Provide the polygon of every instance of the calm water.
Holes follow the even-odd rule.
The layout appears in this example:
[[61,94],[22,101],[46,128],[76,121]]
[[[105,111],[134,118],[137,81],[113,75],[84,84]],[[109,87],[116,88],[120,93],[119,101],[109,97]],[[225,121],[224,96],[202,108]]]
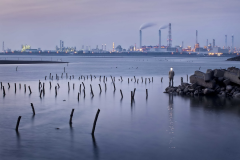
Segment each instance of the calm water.
[[[52,60],[60,59],[71,63],[67,64],[5,65],[0,65],[0,80],[5,87],[6,97],[2,97],[2,90],[0,90],[0,159],[21,159],[26,160],[31,159],[110,159],[139,159],[193,159],[197,160],[208,159],[236,160],[240,159],[240,104],[238,100],[213,97],[194,97],[163,94],[164,89],[168,86],[168,72],[170,67],[174,68],[176,76],[174,81],[175,85],[179,85],[181,76],[186,81],[186,75],[190,75],[196,70],[206,71],[207,69],[224,68],[232,66],[240,67],[239,62],[226,62],[224,58],[193,57],[189,58],[149,57],[109,57],[105,58],[99,57],[95,58],[79,57],[53,57]],[[127,78],[133,79],[133,75],[137,78],[154,78],[153,83],[142,83],[140,79],[138,84],[131,80],[128,85]],[[95,132],[95,139],[91,135],[92,126],[98,107],[100,111]],[[55,74],[62,75],[64,66],[69,76],[74,75],[75,79],[66,79],[65,73],[63,79],[56,81]],[[45,83],[45,96],[41,99],[39,95],[38,80]],[[86,98],[83,97],[83,91],[81,91],[79,102],[77,98],[79,86],[83,81],[86,87]],[[97,79],[89,80],[91,78],[78,80],[79,75],[91,75],[96,75]],[[18,133],[14,132],[18,116],[22,116]],[[69,124],[70,113],[73,108],[75,109],[72,128]],[[99,75],[107,77],[107,90],[105,91],[104,82],[99,80]],[[130,94],[136,87],[135,100],[131,105]],[[110,75],[116,76],[116,92],[112,84]],[[29,91],[24,92],[24,84],[31,87],[33,93],[29,96]],[[50,60],[50,57],[32,57],[33,60]],[[34,103],[36,115],[32,115],[30,103]],[[44,79],[50,73],[54,74],[54,80]],[[54,87],[59,83],[60,87],[56,98]],[[90,83],[93,87],[94,97],[90,96]],[[14,83],[17,83],[17,92],[14,91]],[[100,93],[98,83],[102,86],[102,93]],[[146,100],[146,88],[150,94]],[[123,99],[121,100],[120,88],[123,92]],[[6,59],[17,59],[17,57],[9,57]],[[70,91],[68,92],[68,82],[70,82]],[[49,89],[49,80],[53,87]],[[119,81],[121,75],[124,82]],[[12,87],[8,89],[8,81]],[[24,56],[19,59],[29,59]],[[163,83],[159,80],[163,77]],[[21,82],[21,89],[18,88]],[[18,65],[18,71],[15,70]],[[72,88],[75,83],[75,89]]]

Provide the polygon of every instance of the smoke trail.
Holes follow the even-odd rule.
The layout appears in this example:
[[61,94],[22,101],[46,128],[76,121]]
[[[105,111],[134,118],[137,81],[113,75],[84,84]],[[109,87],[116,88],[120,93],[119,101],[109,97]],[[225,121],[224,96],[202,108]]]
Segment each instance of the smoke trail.
[[165,29],[169,26],[168,25],[164,25],[159,28],[161,29]]
[[142,24],[140,27],[140,30],[147,29],[145,28],[151,27],[157,24],[155,23],[144,23],[146,24]]

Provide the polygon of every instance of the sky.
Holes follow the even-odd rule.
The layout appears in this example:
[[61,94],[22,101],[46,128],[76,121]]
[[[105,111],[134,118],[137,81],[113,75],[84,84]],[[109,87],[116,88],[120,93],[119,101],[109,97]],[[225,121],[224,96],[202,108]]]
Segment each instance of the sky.
[[[101,47],[102,44],[106,44],[109,51],[112,47],[112,43],[119,45],[126,49],[135,44],[139,47],[139,30],[141,25],[145,23],[156,23],[156,25],[142,30],[143,38],[142,45],[158,45],[158,31],[161,26],[172,23],[172,40],[173,46],[181,45],[184,40],[184,47],[189,46],[194,46],[195,42],[196,29],[198,32],[198,41],[201,46],[205,46],[207,38],[211,43],[214,38],[217,45],[221,47],[225,45],[225,35],[228,35],[228,46],[231,46],[231,37],[233,34],[235,39],[234,44],[235,47],[240,47],[240,20],[240,0],[146,0],[20,0],[0,0],[0,45],[2,49],[2,41],[5,41],[5,49],[10,48],[13,50],[20,50],[22,44],[27,44],[34,48],[54,50],[57,44],[59,46],[60,40],[63,40],[65,46],[75,46],[80,50],[84,44],[92,48]],[[167,45],[167,36],[168,28],[162,31],[162,45]]]

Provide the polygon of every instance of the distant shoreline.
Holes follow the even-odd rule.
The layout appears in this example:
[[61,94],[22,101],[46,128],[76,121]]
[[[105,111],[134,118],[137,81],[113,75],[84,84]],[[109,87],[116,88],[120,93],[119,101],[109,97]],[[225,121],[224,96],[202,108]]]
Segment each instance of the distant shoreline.
[[227,61],[240,61],[240,56],[235,56],[237,57],[233,57],[226,60]]
[[32,60],[34,61],[20,60],[0,60],[0,64],[43,64],[58,63],[67,63],[69,62],[54,61],[40,61]]

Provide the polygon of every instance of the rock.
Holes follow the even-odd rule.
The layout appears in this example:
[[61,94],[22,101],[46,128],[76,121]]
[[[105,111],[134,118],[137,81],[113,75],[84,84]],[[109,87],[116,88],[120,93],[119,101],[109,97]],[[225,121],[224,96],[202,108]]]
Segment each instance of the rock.
[[223,87],[222,86],[221,91],[225,91],[225,88]]
[[214,76],[214,71],[211,69],[207,69],[206,73],[209,74],[210,74],[211,80]]
[[234,88],[230,85],[228,85],[227,84],[226,89],[228,92],[232,90]]
[[197,85],[198,87],[197,83],[192,83],[190,86],[194,89],[196,89]]
[[232,82],[228,79],[227,79],[222,82],[226,85],[228,85]]
[[182,92],[187,93],[188,91],[188,87],[185,87],[184,91]]
[[224,78],[223,77],[219,77],[218,80],[219,82],[223,82]]
[[212,80],[212,76],[211,73],[206,73],[204,76],[205,83],[206,82],[208,82]]
[[214,90],[210,89],[211,88],[207,88],[203,90],[203,93],[206,95],[214,93]]
[[198,95],[199,91],[198,93],[198,90],[195,90],[194,93],[194,95]]
[[190,78],[190,83],[195,83],[200,86],[208,88],[214,88],[216,84],[216,82],[212,81],[208,82],[205,82],[204,78],[199,77],[194,75],[191,75]]
[[229,79],[231,83],[232,82],[236,84],[240,85],[240,78],[239,77],[240,75],[237,74],[240,74],[238,69],[237,72],[233,71],[235,72],[231,72],[225,71],[224,73],[224,77],[225,79]]
[[224,75],[224,70],[216,69],[214,71],[214,77],[223,77]]
[[226,97],[226,92],[225,91],[221,91],[221,94],[220,92],[219,96],[224,97]]
[[189,90],[187,91],[194,92],[194,89],[187,89]]
[[236,98],[240,98],[240,93],[237,93],[237,95],[236,93],[234,97]]
[[233,97],[237,96],[236,95],[237,93],[238,95],[239,91],[235,91],[233,94]]
[[196,71],[195,70],[194,75],[198,77],[204,78],[205,73],[204,73],[200,71]]

